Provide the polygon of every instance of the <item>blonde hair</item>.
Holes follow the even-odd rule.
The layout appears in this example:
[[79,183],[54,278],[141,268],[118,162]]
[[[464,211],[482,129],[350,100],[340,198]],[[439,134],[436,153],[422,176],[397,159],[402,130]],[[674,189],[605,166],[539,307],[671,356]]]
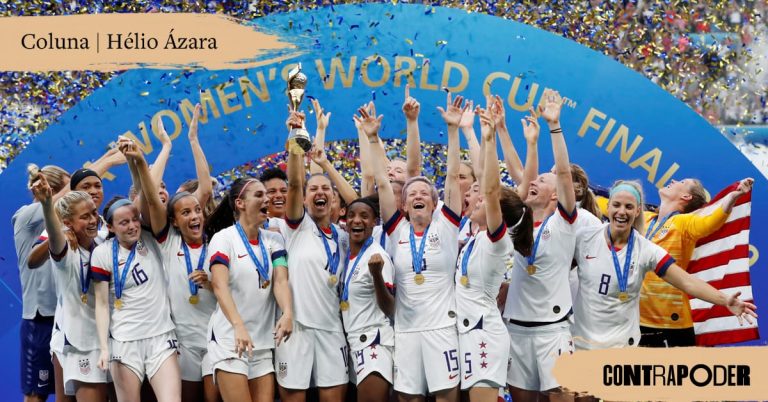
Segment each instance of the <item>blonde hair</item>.
[[689,213],[694,211],[704,206],[707,202],[707,197],[706,192],[700,180],[696,179],[690,179],[692,183],[689,187],[688,191],[691,196],[691,198],[688,202],[684,207],[682,213]]
[[47,165],[40,169],[36,164],[31,163],[27,165],[28,183],[28,189],[31,189],[34,182],[38,179],[38,175],[42,173],[48,182],[54,194],[58,192],[68,183],[70,176],[68,172],[60,167],[53,165]]
[[70,191],[59,199],[55,204],[55,209],[58,216],[62,220],[71,218],[74,212],[74,207],[82,202],[92,200],[91,196],[87,193],[82,191]]
[[642,234],[644,230],[645,221],[643,212],[644,210],[644,196],[642,188],[642,184],[637,180],[617,180],[613,185],[610,192],[611,198],[614,193],[614,189],[621,185],[629,186],[633,188],[637,192],[636,196],[639,196],[638,203],[638,208],[640,212],[637,217],[635,217],[633,223],[632,221],[632,226]]

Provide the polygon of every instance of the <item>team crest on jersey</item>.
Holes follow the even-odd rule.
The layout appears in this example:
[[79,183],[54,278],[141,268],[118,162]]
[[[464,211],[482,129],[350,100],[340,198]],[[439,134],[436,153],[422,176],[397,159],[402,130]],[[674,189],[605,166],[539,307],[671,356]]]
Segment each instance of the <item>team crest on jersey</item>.
[[148,252],[148,250],[144,243],[140,240],[137,243],[136,249],[139,254],[140,255],[144,257],[147,256]]
[[658,232],[657,239],[661,239],[665,237],[668,232],[669,234],[669,228],[665,227]]
[[634,273],[635,269],[635,265],[636,265],[634,260],[630,263],[629,276],[632,276]]
[[278,375],[279,378],[286,378],[287,374],[287,362],[279,362],[279,366]]
[[82,375],[86,375],[90,374],[91,370],[91,367],[90,360],[87,358],[83,359],[79,359],[78,363],[79,367],[79,370]]
[[436,233],[430,233],[429,232],[427,241],[429,249],[435,250],[439,250],[440,246],[440,239],[438,234]]
[[44,382],[49,380],[49,370],[39,370],[39,380]]
[[543,233],[542,234],[542,239],[545,240],[549,240],[551,236],[551,232],[549,228],[545,228]]

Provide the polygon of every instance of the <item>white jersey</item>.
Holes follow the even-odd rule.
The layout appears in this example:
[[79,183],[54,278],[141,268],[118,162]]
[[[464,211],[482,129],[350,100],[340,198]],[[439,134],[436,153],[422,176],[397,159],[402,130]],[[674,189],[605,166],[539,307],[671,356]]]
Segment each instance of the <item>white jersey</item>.
[[[78,351],[85,352],[99,349],[99,344],[97,334],[95,316],[95,302],[94,287],[90,277],[91,262],[91,252],[79,245],[77,250],[71,250],[69,244],[66,244],[62,255],[52,256],[52,260],[59,296],[59,304],[56,314],[56,323],[63,332],[65,337],[65,342],[74,346]],[[82,287],[84,281],[88,289],[85,295],[87,299],[85,304],[82,300]]]
[[[500,228],[491,234],[486,231],[481,231],[469,239],[459,255],[455,277],[456,299],[458,317],[457,326],[459,332],[464,333],[476,328],[483,328],[483,322],[495,321],[503,329],[501,314],[498,308],[496,299],[506,270],[505,256],[509,255],[513,249],[512,241],[506,230],[506,226],[502,224]],[[471,247],[467,263],[467,272],[468,286],[461,284],[463,259]]]
[[386,233],[383,229],[383,225],[378,225],[373,228],[372,234],[373,240],[374,238],[374,243],[379,244],[384,250],[388,250],[389,241]]
[[[136,249],[135,255],[130,267],[125,266],[130,250],[118,245],[118,262],[119,272],[114,272],[113,261],[113,243],[118,241],[115,237],[97,246],[93,253],[91,263],[93,279],[99,281],[110,281],[110,307],[111,311],[110,334],[117,341],[126,342],[139,340],[161,335],[175,329],[171,319],[167,291],[167,280],[163,269],[161,253],[156,240],[149,231],[142,230]],[[122,276],[126,269],[125,281],[121,297],[122,306],[118,309],[114,307],[116,274]]]
[[35,245],[39,243],[39,237],[45,227],[42,206],[39,201],[22,207],[15,212],[12,219],[15,246],[22,292],[22,319],[34,319],[38,312],[43,316],[49,317],[54,315],[57,303],[51,262],[49,258],[43,265],[35,269],[28,269],[28,261],[30,253]]
[[[602,226],[602,221],[591,213],[583,208],[579,208],[577,219],[574,223],[574,233],[575,233],[584,228]],[[570,270],[569,279],[572,300],[574,304],[578,294],[578,273],[575,268]]]
[[557,209],[545,223],[534,228],[534,241],[543,227],[535,257],[535,273],[529,274],[527,270],[528,263],[527,258],[514,250],[514,267],[511,272],[511,278],[503,318],[522,322],[549,323],[561,321],[571,312],[572,304],[569,283],[569,272],[571,267],[575,245],[573,225],[579,213],[576,209],[571,217],[558,202]]
[[[349,309],[341,312],[345,331],[352,350],[360,350],[369,343],[356,344],[362,334],[373,333],[380,329],[382,338],[393,339],[393,331],[390,320],[381,310],[376,301],[373,279],[368,268],[368,262],[374,254],[380,254],[384,262],[382,270],[382,276],[388,288],[392,288],[394,271],[393,265],[389,256],[383,248],[374,241],[362,255],[353,256],[343,270],[340,280],[344,282],[340,288],[342,292],[349,277],[348,294]],[[373,341],[373,337],[370,337],[369,341]],[[350,271],[355,267],[354,273]]]
[[472,223],[468,216],[461,217],[459,228],[459,242],[462,246],[467,244],[473,235],[473,230]]
[[[391,253],[395,269],[396,296],[395,301],[395,332],[412,332],[437,329],[452,326],[456,321],[455,304],[453,279],[458,251],[458,231],[459,217],[444,205],[440,213],[432,221],[426,235],[422,266],[423,284],[415,284],[415,272],[413,267],[410,240],[411,225],[398,210],[384,227],[389,236]],[[421,234],[415,233],[416,248],[420,246],[422,238]]]
[[276,228],[283,237],[285,237],[288,230],[287,224],[285,219],[276,217],[270,217],[265,221],[264,228],[271,231]]
[[[213,236],[209,245],[210,264],[224,264],[229,270],[229,286],[232,298],[252,341],[255,350],[272,349],[276,346],[273,336],[275,325],[275,313],[276,303],[273,294],[274,272],[273,261],[286,256],[283,239],[279,234],[266,230],[259,230],[267,255],[267,262],[263,261],[263,256],[258,240],[249,240],[249,244],[260,264],[267,264],[269,283],[266,288],[262,288],[263,279],[244,244],[236,227],[233,225],[220,231]],[[210,320],[208,339],[213,340],[225,347],[235,350],[235,330],[218,305]]]
[[[591,227],[580,230],[577,235],[576,257],[580,284],[579,295],[574,305],[575,323],[572,329],[576,347],[580,349],[599,349],[615,347],[636,346],[640,340],[639,317],[639,292],[646,273],[650,270],[663,277],[668,267],[674,263],[674,259],[663,249],[635,231],[632,255],[627,284],[628,301],[623,302],[618,299],[619,286],[609,242],[606,235],[606,224],[598,227]],[[616,253],[623,271],[628,245]]]
[[[306,327],[328,331],[342,332],[343,328],[339,311],[339,298],[337,286],[343,266],[343,261],[348,249],[348,235],[337,227],[338,243],[332,239],[331,234],[324,234],[310,216],[305,212],[304,216],[296,222],[287,221],[286,248],[290,256],[288,263],[290,275],[290,282],[293,298],[294,319]],[[337,282],[329,284],[330,271],[328,261],[322,237],[326,237],[331,253],[338,250],[339,264],[335,275]]]
[[[170,225],[158,240],[163,256],[163,263],[168,281],[168,294],[172,318],[176,328],[175,332],[179,342],[186,347],[206,348],[208,340],[206,336],[208,324],[217,302],[213,292],[197,286],[197,294],[198,302],[194,304],[190,303],[191,290],[186,261],[185,250],[182,244],[183,239],[180,232]],[[187,245],[191,270],[196,270],[204,249],[203,245]],[[202,256],[203,262],[202,268],[210,278],[209,258],[210,252],[206,249],[207,256]]]

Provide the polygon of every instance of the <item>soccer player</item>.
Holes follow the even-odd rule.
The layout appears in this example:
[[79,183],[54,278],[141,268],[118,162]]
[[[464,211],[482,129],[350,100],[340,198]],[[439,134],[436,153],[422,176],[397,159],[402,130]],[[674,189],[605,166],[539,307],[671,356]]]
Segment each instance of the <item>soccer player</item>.
[[[225,402],[248,401],[272,402],[274,394],[274,378],[273,349],[292,334],[292,306],[285,249],[282,235],[262,228],[267,216],[268,199],[264,185],[256,179],[237,179],[213,215],[229,216],[231,225],[217,232],[210,241],[210,261],[213,278],[213,288],[218,301],[218,305],[211,319],[208,332],[208,355],[213,367],[217,385]],[[279,306],[283,314],[275,323],[275,301]]]
[[[661,203],[657,214],[645,213],[646,229],[644,236],[668,251],[682,269],[687,270],[697,240],[706,237],[721,227],[727,219],[738,197],[751,190],[753,179],[743,179],[738,190],[730,193],[721,200],[718,207],[708,214],[693,213],[706,203],[704,188],[698,180],[689,178],[679,181],[672,180],[670,184],[658,191]],[[669,284],[653,272],[646,274],[640,293],[640,327],[642,335],[640,345],[655,347],[695,346],[695,336],[690,306],[687,295]]]
[[[287,229],[285,233],[286,248],[290,256],[288,263],[289,271],[298,273],[290,278],[291,293],[297,295],[293,301],[294,325],[290,341],[279,344],[275,351],[275,367],[281,400],[285,402],[304,402],[306,391],[312,383],[319,388],[320,399],[329,402],[343,400],[349,379],[347,367],[348,351],[339,312],[339,296],[337,290],[342,256],[346,254],[348,243],[347,235],[331,223],[330,217],[333,192],[330,180],[326,176],[314,174],[305,181],[304,153],[288,146],[288,192],[286,214]],[[305,116],[298,112],[292,112],[287,121],[288,127],[302,127]]]
[[453,278],[458,250],[458,226],[462,200],[457,184],[459,165],[459,123],[463,110],[463,98],[459,95],[454,101],[448,93],[446,109],[438,108],[448,126],[449,144],[444,205],[438,213],[433,215],[438,203],[437,191],[429,180],[420,176],[411,178],[404,184],[403,195],[405,216],[396,207],[391,185],[385,175],[383,151],[373,145],[377,143],[382,116],[377,116],[372,103],[358,110],[360,120],[379,164],[376,174],[376,182],[379,188],[382,215],[395,268],[396,295],[395,300],[395,370],[394,387],[401,401],[422,401],[427,393],[434,394],[437,401],[449,402],[458,400],[459,364],[458,336],[456,330],[456,309],[453,294]]
[[705,282],[686,273],[666,251],[641,235],[643,227],[643,199],[640,185],[635,182],[620,181],[611,189],[607,216],[610,222],[602,226],[579,229],[577,236],[577,248],[576,255],[579,277],[579,295],[574,305],[575,319],[573,334],[577,349],[596,349],[637,346],[640,339],[638,299],[643,276],[648,272],[653,272],[673,286],[688,294],[714,304],[726,307],[730,312],[738,317],[740,323],[744,318],[751,324],[755,306],[737,299],[741,292],[728,295],[715,289]]

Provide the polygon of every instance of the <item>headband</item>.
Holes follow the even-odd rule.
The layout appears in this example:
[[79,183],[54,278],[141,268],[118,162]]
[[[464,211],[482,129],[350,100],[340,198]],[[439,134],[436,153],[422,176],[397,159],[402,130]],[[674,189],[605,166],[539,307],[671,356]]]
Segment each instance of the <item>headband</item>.
[[613,198],[615,194],[621,191],[625,191],[628,192],[636,198],[638,205],[642,204],[641,203],[641,198],[640,194],[637,189],[633,186],[625,183],[621,183],[613,187],[610,192],[609,198]]
[[244,185],[240,191],[236,199],[240,199],[242,195],[245,191],[246,189],[252,182],[256,182],[258,180],[253,179],[249,179]]
[[101,180],[100,176],[94,171],[90,169],[85,168],[81,168],[76,171],[71,175],[70,180],[70,189],[75,190],[77,185],[83,180],[88,177],[92,176],[97,178]]
[[131,201],[127,199],[123,198],[118,200],[111,205],[107,211],[105,215],[105,219],[107,222],[111,222],[113,215],[118,208],[129,205],[133,205]]
[[523,205],[521,215],[519,219],[515,224],[508,228],[512,231],[514,231],[522,222],[525,217],[526,209],[525,205],[524,207]]

